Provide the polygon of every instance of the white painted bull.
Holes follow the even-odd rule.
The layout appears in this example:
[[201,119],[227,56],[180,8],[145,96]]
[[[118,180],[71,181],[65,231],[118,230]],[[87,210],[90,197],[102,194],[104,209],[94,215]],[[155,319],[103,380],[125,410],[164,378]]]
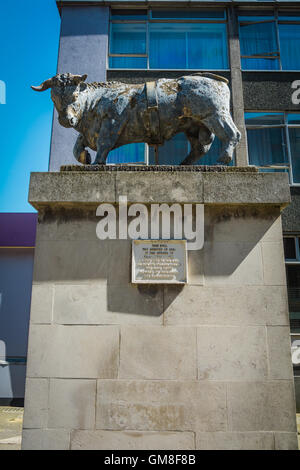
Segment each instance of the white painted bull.
[[126,84],[118,82],[96,83],[85,84],[87,75],[58,74],[36,87],[31,87],[36,91],[43,91],[51,88],[51,97],[58,112],[60,124],[65,127],[73,127],[79,134],[73,152],[76,159],[82,163],[91,163],[91,158],[86,146],[97,151],[94,164],[104,164],[110,151],[123,145],[132,143],[145,142],[151,145],[160,144],[181,132],[185,133],[191,145],[191,151],[181,164],[193,164],[210,149],[215,135],[221,140],[223,144],[219,162],[228,164],[232,159],[234,150],[241,136],[230,115],[230,92],[225,78],[209,73],[197,73],[177,79],[162,79],[146,84]]

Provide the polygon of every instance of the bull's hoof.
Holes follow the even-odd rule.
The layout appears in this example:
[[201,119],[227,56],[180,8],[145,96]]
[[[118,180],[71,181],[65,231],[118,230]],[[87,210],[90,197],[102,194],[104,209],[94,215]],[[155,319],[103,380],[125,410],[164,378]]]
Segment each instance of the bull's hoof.
[[232,156],[231,158],[229,155],[225,155],[221,157],[217,160],[217,163],[225,164],[229,164],[232,160]]
[[87,165],[91,164],[91,157],[90,153],[86,150],[82,151],[78,160],[80,163],[85,164],[89,164]]

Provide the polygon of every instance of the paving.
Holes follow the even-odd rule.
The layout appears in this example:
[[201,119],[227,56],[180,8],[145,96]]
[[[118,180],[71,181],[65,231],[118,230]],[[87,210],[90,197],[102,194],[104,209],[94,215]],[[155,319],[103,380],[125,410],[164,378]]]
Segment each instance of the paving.
[[0,409],[0,450],[21,450],[21,439],[22,431],[23,413],[24,409],[22,407],[18,407],[2,406]]

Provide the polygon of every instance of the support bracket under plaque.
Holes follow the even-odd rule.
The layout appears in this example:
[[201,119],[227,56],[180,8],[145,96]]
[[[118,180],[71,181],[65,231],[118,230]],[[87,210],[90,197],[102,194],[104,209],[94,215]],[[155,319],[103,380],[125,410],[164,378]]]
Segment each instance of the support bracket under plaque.
[[187,244],[186,240],[132,240],[132,283],[155,284],[185,284],[188,282],[187,251]]

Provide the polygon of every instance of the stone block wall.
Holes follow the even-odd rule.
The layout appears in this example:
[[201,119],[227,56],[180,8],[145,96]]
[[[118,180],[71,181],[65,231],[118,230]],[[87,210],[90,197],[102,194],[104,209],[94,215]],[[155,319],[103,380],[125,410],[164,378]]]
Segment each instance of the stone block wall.
[[[290,354],[289,326],[280,211],[280,201],[264,203],[262,193],[255,203],[255,197],[247,204],[246,188],[249,181],[266,190],[266,199],[270,197],[269,191],[278,175],[232,175],[224,175],[224,192],[227,184],[231,189],[231,202],[221,197],[215,185],[209,186],[209,174],[205,187],[201,173],[191,179],[197,189],[197,199],[193,186],[185,183],[185,194],[176,189],[178,202],[203,202],[205,198],[210,199],[205,205],[205,242],[202,250],[189,252],[189,283],[185,286],[133,286],[130,282],[131,240],[99,240],[96,236],[96,201],[86,204],[82,201],[68,203],[57,196],[67,178],[73,181],[72,197],[83,198],[75,176],[53,174],[44,176],[52,188],[52,200],[45,201],[45,193],[42,189],[38,200],[37,180],[32,179],[31,201],[40,211],[40,220],[38,224],[31,312],[23,437],[23,449],[256,449],[297,449],[297,442],[293,378]],[[155,186],[160,177],[146,173],[132,176],[132,185],[139,179],[137,197],[140,203],[148,198],[150,179],[152,194],[161,197]],[[101,193],[101,174],[83,174],[84,182],[90,177],[90,194]],[[128,172],[109,176],[122,183],[122,192],[132,202]],[[277,180],[284,202],[285,175],[280,175]],[[245,190],[242,196],[234,195],[234,188],[238,185]],[[171,180],[166,173],[165,190]],[[165,191],[171,201],[172,192]]]

